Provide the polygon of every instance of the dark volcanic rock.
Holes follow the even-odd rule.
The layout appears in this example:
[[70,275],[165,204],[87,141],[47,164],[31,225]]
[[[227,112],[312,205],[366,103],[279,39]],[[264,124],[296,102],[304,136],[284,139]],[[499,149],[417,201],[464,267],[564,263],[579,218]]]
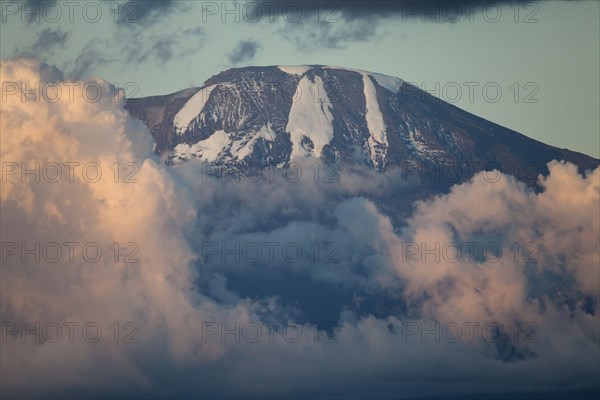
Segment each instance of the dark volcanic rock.
[[471,114],[443,101],[399,79],[373,73],[325,66],[231,68],[208,79],[202,88],[192,88],[169,95],[129,99],[125,107],[133,116],[142,120],[149,126],[156,142],[156,153],[167,156],[168,163],[177,163],[193,157],[235,170],[249,165],[284,166],[298,158],[310,156],[319,157],[326,162],[366,164],[379,171],[401,168],[447,185],[469,179],[476,171],[498,169],[532,185],[539,174],[547,174],[547,162],[555,159],[569,161],[579,166],[581,172],[598,167],[598,160],[583,154],[550,146]]

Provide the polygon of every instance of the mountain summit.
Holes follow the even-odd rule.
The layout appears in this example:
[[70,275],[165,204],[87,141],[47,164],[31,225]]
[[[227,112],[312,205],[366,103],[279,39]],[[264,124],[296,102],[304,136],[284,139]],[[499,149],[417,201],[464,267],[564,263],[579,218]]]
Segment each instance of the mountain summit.
[[428,168],[471,165],[471,175],[479,170],[493,168],[534,181],[539,173],[546,174],[546,163],[554,159],[572,162],[582,170],[595,168],[599,161],[585,155],[547,145],[457,108],[398,78],[364,71],[330,66],[313,65],[309,66],[285,66],[251,67],[230,69],[209,78],[201,88],[193,88],[163,96],[129,99],[125,107],[133,116],[142,120],[148,125],[156,142],[155,151],[172,164],[195,158],[234,170],[250,165],[275,166],[282,167],[300,158],[316,157],[328,162],[365,164],[379,171],[410,165]]

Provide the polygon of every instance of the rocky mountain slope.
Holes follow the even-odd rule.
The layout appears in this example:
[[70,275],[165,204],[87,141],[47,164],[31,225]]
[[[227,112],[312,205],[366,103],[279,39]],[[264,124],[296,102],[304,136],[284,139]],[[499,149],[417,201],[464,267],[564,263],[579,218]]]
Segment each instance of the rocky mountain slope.
[[317,157],[328,163],[355,163],[367,165],[379,171],[402,167],[442,174],[445,169],[462,182],[479,170],[495,168],[529,182],[534,182],[539,173],[546,174],[546,163],[554,159],[576,163],[582,170],[595,168],[599,161],[583,154],[550,146],[471,114],[441,100],[398,78],[357,70],[315,65],[311,66],[282,66],[237,68],[222,72],[208,79],[201,88],[192,88],[168,95],[129,99],[126,107],[134,117],[141,119],[149,126],[156,142],[155,151],[172,164],[195,158],[235,171],[252,165],[283,167],[296,160],[308,157]]

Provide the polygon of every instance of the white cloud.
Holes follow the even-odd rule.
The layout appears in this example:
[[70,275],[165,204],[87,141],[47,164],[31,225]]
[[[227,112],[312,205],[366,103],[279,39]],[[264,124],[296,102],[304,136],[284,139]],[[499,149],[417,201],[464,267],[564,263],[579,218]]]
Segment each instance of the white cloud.
[[[1,200],[3,243],[99,243],[105,252],[97,263],[86,262],[78,251],[72,263],[65,256],[57,263],[10,255],[2,265],[2,323],[26,322],[30,328],[36,323],[98,322],[103,330],[103,340],[97,343],[60,341],[35,344],[31,336],[9,335],[2,345],[2,394],[20,397],[49,396],[93,397],[102,394],[173,396],[232,396],[248,394],[264,397],[319,394],[342,394],[380,397],[401,391],[408,396],[471,391],[544,390],[550,380],[571,389],[592,384],[598,372],[598,301],[599,169],[582,178],[571,164],[550,163],[550,175],[540,181],[546,191],[536,194],[505,176],[493,184],[479,176],[428,202],[418,203],[404,225],[383,213],[376,195],[386,195],[399,202],[410,187],[393,171],[385,175],[363,170],[343,170],[340,183],[325,184],[306,177],[297,184],[203,181],[199,165],[191,161],[170,169],[151,157],[151,135],[140,122],[131,119],[105,81],[93,80],[105,95],[97,102],[86,101],[79,90],[53,103],[22,100],[20,92],[8,95],[1,105],[2,164],[66,162],[99,163],[104,176],[96,183],[85,181],[78,166],[71,184],[65,171],[59,183],[23,181],[3,169]],[[339,263],[313,262],[310,257],[290,266],[279,260],[258,267],[250,263],[200,263],[201,245],[207,242],[266,242],[337,243]],[[537,323],[539,343],[488,343],[479,335],[473,343],[424,340],[403,341],[402,325],[424,323],[498,322],[509,328],[516,322]],[[490,260],[422,262],[419,254],[405,257],[406,244],[484,241],[501,244],[504,256],[494,264]],[[339,326],[337,343],[324,343],[324,331],[315,342],[314,321],[302,313],[310,297],[323,309],[331,309]],[[31,89],[40,79],[41,64],[33,59],[2,62],[2,83],[25,82]],[[255,343],[216,333],[207,339],[207,324],[225,324],[230,330],[237,322],[243,327],[262,325],[262,337]],[[138,344],[113,343],[112,322],[133,322],[139,327]],[[267,322],[297,322],[303,333],[295,344],[282,339],[282,331],[267,335]],[[115,262],[109,247],[113,242],[138,244],[138,263]],[[537,264],[516,263],[509,246],[513,243],[536,243]],[[353,293],[353,301],[382,301],[387,307],[336,305],[335,293]],[[241,289],[252,290],[259,280],[274,284],[270,293],[245,295]],[[300,306],[285,301],[286,290],[295,282],[305,286],[293,298]],[[133,161],[136,183],[124,183],[129,163]],[[318,284],[330,288],[328,298],[317,292]],[[120,165],[119,183],[114,183],[114,162]],[[405,309],[391,307],[392,300],[406,305]]]

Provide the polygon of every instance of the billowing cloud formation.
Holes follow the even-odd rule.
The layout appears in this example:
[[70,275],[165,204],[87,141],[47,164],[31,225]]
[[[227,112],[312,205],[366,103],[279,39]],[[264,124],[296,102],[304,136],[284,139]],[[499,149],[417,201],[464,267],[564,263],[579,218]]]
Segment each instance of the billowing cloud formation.
[[[44,257],[23,263],[8,259],[2,265],[2,321],[21,321],[33,325],[39,320],[61,324],[70,321],[96,321],[106,333],[107,321],[144,321],[145,338],[153,337],[158,348],[163,346],[176,358],[182,358],[190,349],[179,318],[200,321],[202,311],[193,307],[190,283],[195,275],[188,267],[193,254],[183,237],[183,223],[195,213],[185,202],[185,195],[179,200],[169,175],[152,160],[147,158],[152,144],[146,128],[138,121],[131,120],[121,107],[122,93],[113,93],[105,81],[89,81],[87,92],[80,86],[59,86],[62,94],[55,103],[21,96],[21,88],[47,87],[39,75],[39,62],[27,60],[2,64],[3,89],[18,83],[20,93],[11,96],[5,89],[2,107],[2,131],[9,133],[2,136],[2,163],[11,166],[59,165],[39,183],[22,179],[18,174],[2,184],[2,242],[26,243],[30,246],[58,243],[64,253],[56,263]],[[116,347],[100,343],[78,351],[77,344],[66,341],[55,345],[3,346],[3,380],[10,383],[6,389],[25,395],[22,385],[31,374],[42,373],[61,358],[66,362],[57,369],[69,367],[69,374],[59,374],[39,384],[36,391],[59,389],[88,381],[92,386],[105,385],[113,379],[143,383],[149,380],[134,366],[135,346],[130,346],[128,356]],[[109,256],[111,243],[130,244],[138,263],[122,262],[126,258]],[[115,168],[123,174],[125,165],[130,165],[138,182],[125,184],[112,173]],[[87,262],[81,249],[87,244],[100,249],[102,255],[96,262]],[[73,260],[67,255],[64,243],[77,242]],[[72,165],[72,184],[66,165]],[[84,171],[87,165],[95,165],[92,172]],[[57,171],[63,175],[54,183]]]
[[[593,387],[599,372],[598,284],[599,168],[581,177],[573,165],[551,162],[549,176],[539,181],[545,190],[538,195],[508,176],[483,174],[429,201],[398,205],[419,188],[393,171],[385,175],[366,170],[339,169],[339,180],[324,181],[325,171],[316,177],[314,159],[302,166],[302,180],[282,179],[278,169],[270,182],[205,177],[202,164],[191,162],[168,168],[152,157],[149,130],[122,110],[122,96],[102,80],[48,85],[48,67],[30,59],[2,63],[2,264],[1,268],[2,394],[13,397],[74,397],[123,396],[166,397],[307,396],[414,397],[422,395],[559,390],[547,385],[552,381],[571,391]],[[34,99],[36,83],[40,83],[41,97]],[[62,337],[56,338],[56,325],[62,327]],[[66,242],[75,248],[71,259]],[[257,262],[256,246],[263,251]]]

